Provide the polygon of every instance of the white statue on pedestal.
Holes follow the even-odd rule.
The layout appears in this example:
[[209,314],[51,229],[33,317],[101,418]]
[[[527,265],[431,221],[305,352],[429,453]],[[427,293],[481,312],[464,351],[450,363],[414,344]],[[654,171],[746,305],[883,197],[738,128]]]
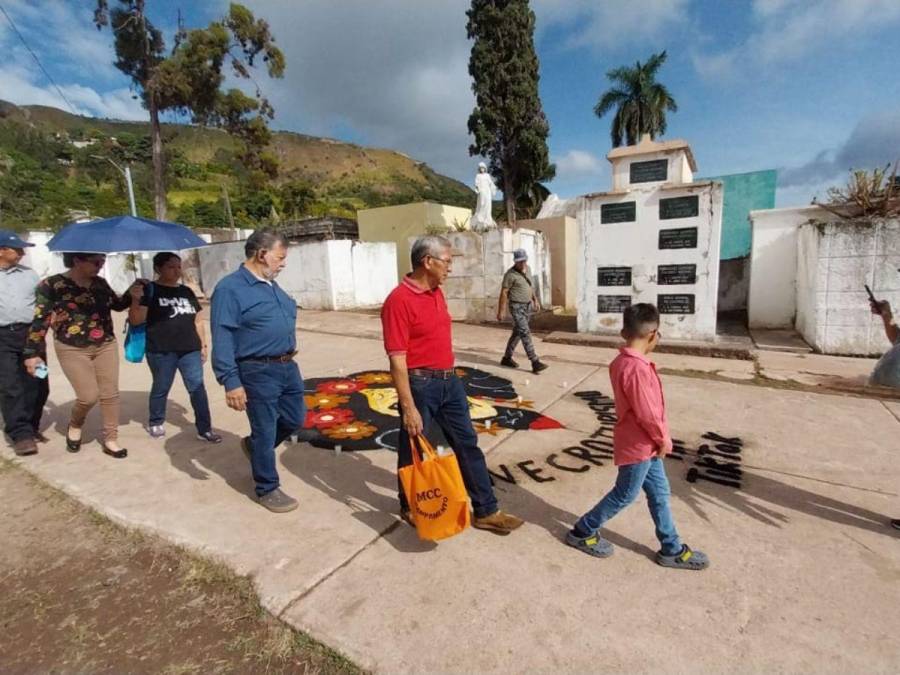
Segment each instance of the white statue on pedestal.
[[477,199],[476,208],[471,221],[472,231],[481,232],[496,228],[496,224],[492,217],[492,203],[497,191],[497,187],[488,171],[485,162],[480,162],[478,166],[478,173],[475,179],[475,188],[477,192]]

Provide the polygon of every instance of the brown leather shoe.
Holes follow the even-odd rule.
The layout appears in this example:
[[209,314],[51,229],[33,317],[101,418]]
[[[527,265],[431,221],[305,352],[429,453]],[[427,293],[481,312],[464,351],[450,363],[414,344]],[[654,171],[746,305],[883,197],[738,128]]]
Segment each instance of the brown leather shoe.
[[498,510],[492,514],[479,518],[474,518],[472,522],[473,526],[478,529],[488,530],[503,535],[507,535],[514,530],[522,526],[524,521],[517,517]]
[[38,449],[34,439],[32,438],[27,438],[14,442],[13,446],[16,456],[26,456],[38,454]]

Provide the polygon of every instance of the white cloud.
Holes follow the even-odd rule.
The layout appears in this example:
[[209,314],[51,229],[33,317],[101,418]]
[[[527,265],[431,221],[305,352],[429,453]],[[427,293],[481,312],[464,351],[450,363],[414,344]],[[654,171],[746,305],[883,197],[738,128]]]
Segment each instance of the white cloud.
[[532,4],[536,13],[540,30],[556,26],[565,28],[569,34],[565,45],[569,47],[589,47],[599,50],[608,50],[643,40],[656,38],[680,24],[686,19],[689,0],[624,0],[600,2],[596,0],[534,0]]
[[900,2],[896,0],[820,0],[813,2],[806,0],[755,0],[753,8],[754,27],[745,41],[736,47],[716,53],[692,52],[692,60],[699,74],[709,78],[719,78],[736,75],[741,66],[770,68],[796,61],[827,49],[847,44],[868,34],[900,22]]
[[101,93],[91,88],[75,84],[64,84],[59,87],[74,109],[70,108],[54,87],[44,78],[43,74],[14,64],[6,63],[0,70],[0,98],[21,105],[42,105],[54,107],[81,115],[130,120],[147,120],[147,114],[138,101],[134,100],[130,91],[126,87]]
[[[19,38],[9,27],[5,17],[0,17],[0,24],[8,28],[0,33],[0,47],[5,57],[0,66],[0,98],[22,105],[34,104],[51,106],[85,115],[132,120],[146,119],[146,113],[124,84],[125,78],[112,66],[113,52],[109,34],[95,31],[89,6],[57,0],[40,3],[28,3],[21,0],[5,0],[4,6],[29,45],[73,107],[73,111],[34,61],[34,57],[22,44]],[[74,81],[91,82],[91,87]]]
[[557,169],[557,175],[562,179],[568,179],[582,176],[599,174],[605,165],[597,156],[587,151],[576,149],[572,149],[567,153],[559,157],[553,159]]

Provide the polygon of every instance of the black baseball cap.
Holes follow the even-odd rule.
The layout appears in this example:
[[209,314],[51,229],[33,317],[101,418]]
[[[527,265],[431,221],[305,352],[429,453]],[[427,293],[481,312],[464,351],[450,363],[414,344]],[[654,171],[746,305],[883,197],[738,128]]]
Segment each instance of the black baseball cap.
[[13,249],[30,247],[34,246],[34,244],[24,241],[14,232],[6,230],[0,230],[0,248],[13,248]]

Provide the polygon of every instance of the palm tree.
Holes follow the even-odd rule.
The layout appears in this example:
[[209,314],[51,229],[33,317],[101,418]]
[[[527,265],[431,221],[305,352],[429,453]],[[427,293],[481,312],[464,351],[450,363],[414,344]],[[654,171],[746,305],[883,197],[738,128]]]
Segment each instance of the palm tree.
[[655,80],[657,72],[667,58],[666,50],[652,56],[643,64],[639,61],[632,67],[623,66],[609,71],[606,77],[616,85],[603,93],[594,109],[595,114],[601,118],[615,107],[616,111],[611,126],[611,138],[613,147],[622,146],[624,136],[627,145],[635,145],[643,134],[649,133],[652,139],[666,131],[666,111],[677,112],[677,104],[665,86]]

